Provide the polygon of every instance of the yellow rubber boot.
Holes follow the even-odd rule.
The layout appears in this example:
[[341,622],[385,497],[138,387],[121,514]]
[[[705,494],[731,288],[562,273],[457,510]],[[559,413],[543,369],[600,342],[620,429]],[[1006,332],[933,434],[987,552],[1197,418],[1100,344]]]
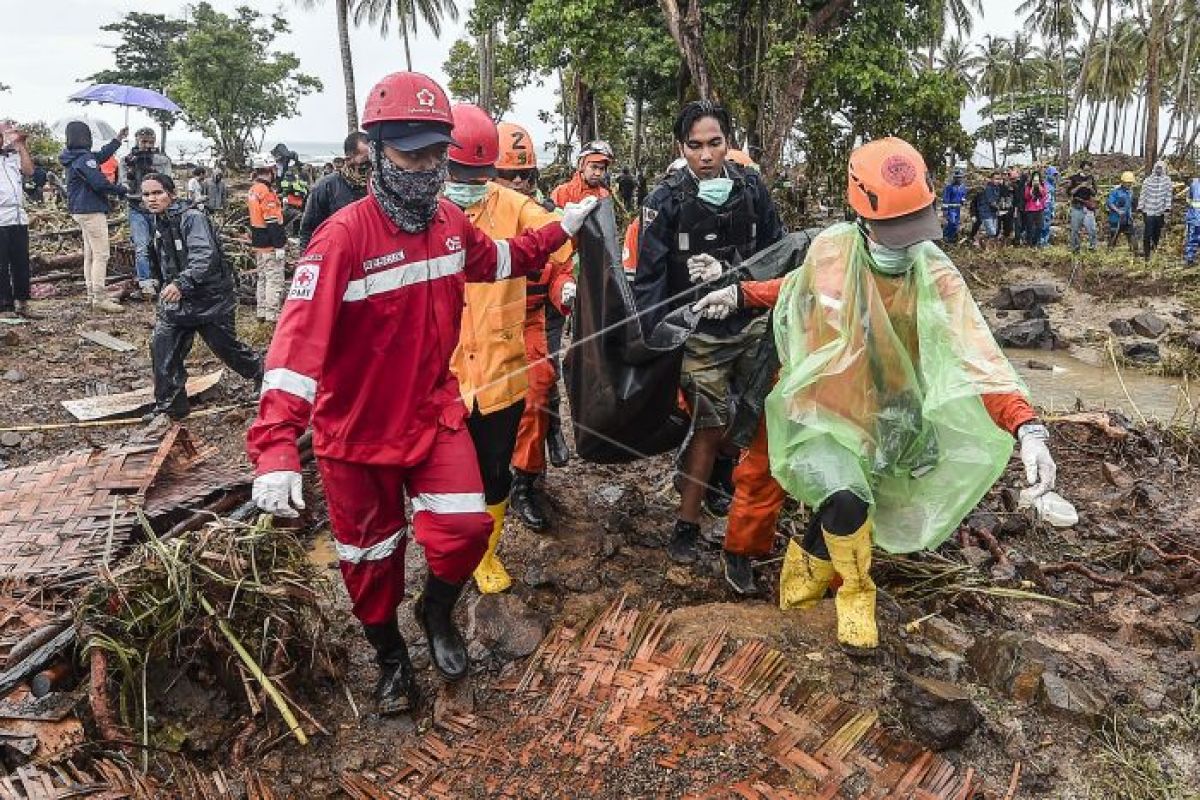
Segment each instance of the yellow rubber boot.
[[878,632],[876,620],[876,587],[869,573],[872,560],[872,521],[868,521],[850,536],[833,535],[823,530],[824,539],[829,551],[833,568],[841,577],[843,582],[836,595],[836,605],[839,643],[849,647],[861,649],[871,649],[878,646]]
[[487,510],[493,520],[493,528],[489,538],[488,549],[473,574],[480,592],[484,594],[500,593],[508,589],[513,581],[495,553],[501,535],[508,502],[504,501],[497,504],[488,506]]
[[781,610],[803,609],[812,607],[825,596],[834,573],[834,568],[830,561],[818,558],[807,552],[793,540],[789,540],[780,577],[780,588],[779,605]]

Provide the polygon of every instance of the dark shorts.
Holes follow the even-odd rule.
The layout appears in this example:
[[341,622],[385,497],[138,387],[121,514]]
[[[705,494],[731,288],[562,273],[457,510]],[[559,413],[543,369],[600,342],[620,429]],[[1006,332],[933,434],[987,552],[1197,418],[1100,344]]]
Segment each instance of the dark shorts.
[[759,338],[767,332],[767,316],[753,319],[738,335],[731,337],[720,337],[699,333],[694,334],[685,342],[681,384],[691,406],[696,429],[726,428],[731,418],[732,399],[740,387],[747,383],[753,369],[753,357]]

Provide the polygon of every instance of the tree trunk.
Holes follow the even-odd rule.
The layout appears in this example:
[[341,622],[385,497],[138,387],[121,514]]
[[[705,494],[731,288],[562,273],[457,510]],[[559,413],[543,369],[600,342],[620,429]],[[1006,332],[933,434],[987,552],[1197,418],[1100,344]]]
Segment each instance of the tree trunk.
[[[1105,104],[1105,112],[1100,151],[1104,153],[1107,142],[1107,123],[1109,111],[1109,104],[1107,100],[1107,96],[1111,58],[1112,32],[1111,7],[1111,0],[1106,0],[1106,36],[1102,74],[1102,82],[1098,100]],[[1095,120],[1094,116],[1089,137],[1089,143],[1094,134]]]
[[579,143],[582,145],[596,138],[595,96],[592,88],[576,75],[575,80],[576,112],[576,125]]
[[1175,87],[1175,100],[1167,131],[1160,146],[1160,151],[1165,152],[1185,104],[1185,99],[1190,81],[1189,60],[1193,29],[1192,19],[1190,17],[1185,32],[1184,45],[1180,67]]
[[406,69],[410,72],[413,70],[408,29],[408,20],[402,17],[399,20],[399,26],[402,37],[406,65]]
[[[801,48],[782,77],[779,99],[767,125],[761,164],[768,180],[773,180],[780,166],[779,161],[789,136],[798,116],[814,66],[808,53],[811,48]],[[841,25],[851,13],[855,5],[854,0],[830,0],[809,16],[804,28],[805,35],[819,40],[825,34]]]
[[495,25],[491,24],[477,36],[477,45],[479,84],[479,106],[494,116],[495,50]]
[[[1087,72],[1102,11],[1097,7],[1094,14],[1080,69],[1080,74],[1076,84],[1071,102],[1066,106],[1065,136],[1063,148],[1065,152],[1060,154],[1060,160],[1065,163],[1070,153],[1070,142],[1072,135],[1072,124],[1076,115],[1082,109],[1083,93],[1085,88]],[[1078,119],[1083,120],[1082,115]]]
[[638,79],[636,85],[635,92],[633,122],[633,131],[634,135],[632,147],[632,158],[635,171],[641,169],[641,162],[643,115],[644,93],[642,80]]
[[359,127],[355,80],[349,33],[349,24],[348,20],[350,0],[335,0],[339,46],[344,84],[344,95],[347,129],[348,133],[357,131]]
[[1146,170],[1148,174],[1158,158],[1159,139],[1159,118],[1162,99],[1162,87],[1160,61],[1169,23],[1174,13],[1175,0],[1154,0],[1150,3],[1151,15],[1150,31],[1147,40],[1146,71],[1147,88],[1146,95],[1146,123],[1143,144]]
[[714,99],[704,46],[702,31],[701,0],[687,0],[686,14],[680,10],[677,0],[658,0],[668,28],[687,66],[700,99]]

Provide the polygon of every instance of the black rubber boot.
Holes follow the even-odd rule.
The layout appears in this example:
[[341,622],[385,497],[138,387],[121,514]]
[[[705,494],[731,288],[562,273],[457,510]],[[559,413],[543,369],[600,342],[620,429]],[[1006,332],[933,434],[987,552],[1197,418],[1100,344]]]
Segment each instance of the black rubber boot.
[[675,562],[683,564],[690,564],[695,562],[697,558],[697,542],[700,532],[700,524],[687,522],[682,520],[677,520],[675,526],[672,538],[667,548],[669,557]]
[[375,697],[378,713],[383,716],[391,716],[407,712],[416,708],[418,701],[417,687],[412,666],[406,645],[395,622],[376,625],[364,625],[364,631],[367,639],[375,649],[380,674],[375,690]]
[[468,666],[467,646],[463,637],[453,621],[453,609],[463,587],[445,582],[429,574],[423,593],[418,598],[414,606],[414,614],[426,635],[433,664],[444,677],[450,680],[459,680],[467,674]]
[[732,553],[728,551],[722,551],[722,559],[725,580],[735,593],[741,596],[753,596],[759,593],[758,587],[755,583],[751,557]]
[[715,460],[711,471],[704,499],[704,506],[709,513],[716,517],[724,517],[728,515],[734,492],[733,473],[736,463],[735,457],[718,456]]
[[546,441],[547,457],[550,464],[555,467],[560,468],[566,465],[570,459],[570,451],[561,427],[561,422],[555,417],[551,417],[549,429]]
[[537,492],[534,483],[538,475],[517,469],[513,469],[513,482],[510,494],[510,508],[527,528],[535,532],[542,532],[548,529],[549,521],[540,507],[537,500]]

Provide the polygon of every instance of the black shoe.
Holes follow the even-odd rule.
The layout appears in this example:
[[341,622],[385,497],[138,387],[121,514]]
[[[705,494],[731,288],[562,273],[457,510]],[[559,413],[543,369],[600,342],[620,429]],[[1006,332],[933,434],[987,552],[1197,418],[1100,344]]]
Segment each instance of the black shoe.
[[468,666],[467,646],[461,633],[454,624],[453,617],[454,605],[462,590],[463,586],[451,584],[429,575],[426,581],[425,590],[418,598],[414,606],[414,615],[426,634],[432,663],[444,677],[450,680],[459,680],[467,674]]
[[394,621],[390,624],[364,625],[365,636],[375,649],[380,672],[374,695],[376,700],[378,713],[383,716],[397,715],[415,709],[418,703],[418,694],[413,670],[406,645]]
[[555,467],[560,468],[566,465],[570,459],[570,451],[562,431],[560,423],[556,420],[552,420],[546,440],[547,457],[550,464]]
[[510,508],[527,528],[535,532],[542,532],[548,529],[549,521],[537,502],[537,491],[534,485],[537,475],[520,470],[514,469],[514,477],[510,495]]
[[725,580],[737,595],[744,596],[753,596],[758,594],[759,590],[755,582],[751,559],[747,556],[722,551],[722,558]]
[[682,520],[676,520],[673,534],[667,549],[669,557],[677,563],[686,564],[694,563],[697,559],[697,542],[700,532],[700,524],[687,522]]
[[724,517],[728,515],[734,492],[733,473],[737,461],[732,457],[719,456],[714,462],[703,501],[705,509],[712,515],[716,517]]

